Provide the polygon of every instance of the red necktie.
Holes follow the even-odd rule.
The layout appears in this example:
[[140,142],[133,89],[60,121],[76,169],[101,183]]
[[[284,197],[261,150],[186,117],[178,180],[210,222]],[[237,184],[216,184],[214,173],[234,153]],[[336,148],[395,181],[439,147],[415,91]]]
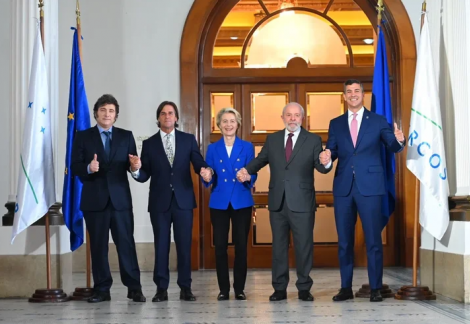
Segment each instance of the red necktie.
[[294,135],[293,133],[289,133],[285,148],[286,159],[287,163],[290,159],[292,153],[293,147],[293,143],[292,138]]

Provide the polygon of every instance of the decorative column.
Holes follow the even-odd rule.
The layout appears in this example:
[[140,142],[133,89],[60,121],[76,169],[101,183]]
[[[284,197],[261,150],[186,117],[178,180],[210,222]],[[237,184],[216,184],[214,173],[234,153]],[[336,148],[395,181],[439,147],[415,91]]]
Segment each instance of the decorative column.
[[[20,161],[19,161],[22,145],[24,113],[27,102],[33,45],[39,21],[38,1],[24,0],[11,0],[12,37],[11,50],[11,67],[10,74],[11,80],[10,109],[9,113],[10,125],[10,144],[9,149],[10,155],[9,168],[9,195],[5,206],[8,211],[3,217],[2,226],[11,226],[13,221]],[[45,49],[46,63],[48,70],[48,77],[52,115],[51,123],[53,130],[53,144],[54,152],[57,152],[58,142],[57,134],[58,126],[58,68],[59,63],[58,54],[58,0],[46,0],[44,4],[45,18]],[[49,211],[51,218],[51,225],[58,225],[63,224],[62,216],[59,211],[61,204],[57,202]],[[54,157],[56,180],[56,201],[61,201],[62,188],[58,188],[58,179],[63,173],[57,169],[58,157],[56,153]],[[35,225],[45,224],[42,218]]]

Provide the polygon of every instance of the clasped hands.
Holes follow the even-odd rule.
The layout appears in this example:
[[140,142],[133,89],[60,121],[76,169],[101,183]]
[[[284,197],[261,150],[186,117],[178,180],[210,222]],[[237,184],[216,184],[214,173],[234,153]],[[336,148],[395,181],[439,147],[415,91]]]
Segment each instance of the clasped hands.
[[141,167],[141,161],[139,156],[135,155],[133,155],[129,154],[129,160],[131,168],[131,171],[134,172],[138,171]]
[[212,179],[212,170],[210,168],[206,168],[202,167],[200,171],[200,175],[203,179],[206,182],[210,182]]
[[236,175],[238,181],[242,183],[251,180],[251,175],[249,174],[245,168],[243,168],[239,170]]
[[331,161],[331,152],[328,148],[320,153],[319,160],[320,158],[320,163],[325,166],[327,166]]

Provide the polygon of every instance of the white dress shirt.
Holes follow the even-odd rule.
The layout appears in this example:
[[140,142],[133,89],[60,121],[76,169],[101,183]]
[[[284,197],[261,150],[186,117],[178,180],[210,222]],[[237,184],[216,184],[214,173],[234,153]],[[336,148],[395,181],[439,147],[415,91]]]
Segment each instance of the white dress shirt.
[[173,156],[175,156],[176,149],[175,138],[175,129],[173,129],[170,133],[166,133],[162,130],[160,129],[161,136],[164,149],[166,148],[166,142],[167,140],[166,135],[170,135],[170,141],[172,146],[173,152]]
[[[292,137],[292,143],[293,141],[292,149],[294,149],[295,144],[299,136],[301,129],[301,127],[300,127],[294,132],[292,132],[295,135],[293,136]],[[285,131],[284,142],[284,147],[285,147],[287,142],[288,136],[288,134],[292,133],[290,132],[289,132],[286,127]]]
[[225,145],[229,159],[231,154],[233,147],[234,146],[229,146]]
[[[357,128],[358,134],[360,129],[360,128],[362,121],[362,120],[364,113],[364,107],[363,107],[358,111],[357,112],[357,117],[356,115],[357,125],[358,126]],[[354,113],[350,110],[348,108],[348,120],[349,130],[351,127],[351,123],[353,119],[353,115]]]

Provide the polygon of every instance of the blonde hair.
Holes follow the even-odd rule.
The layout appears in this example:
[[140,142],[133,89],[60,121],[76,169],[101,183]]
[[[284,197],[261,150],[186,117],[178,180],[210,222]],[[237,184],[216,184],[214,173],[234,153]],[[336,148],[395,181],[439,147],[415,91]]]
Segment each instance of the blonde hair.
[[222,115],[226,113],[230,113],[234,114],[238,125],[238,130],[241,126],[241,116],[239,112],[233,108],[223,108],[217,113],[216,120],[216,124],[219,129],[222,127],[220,127]]

